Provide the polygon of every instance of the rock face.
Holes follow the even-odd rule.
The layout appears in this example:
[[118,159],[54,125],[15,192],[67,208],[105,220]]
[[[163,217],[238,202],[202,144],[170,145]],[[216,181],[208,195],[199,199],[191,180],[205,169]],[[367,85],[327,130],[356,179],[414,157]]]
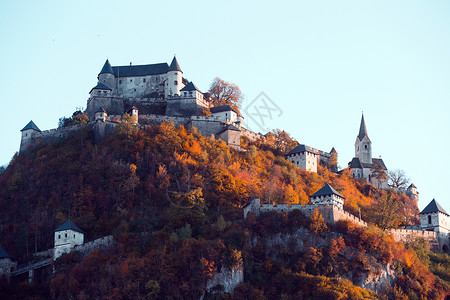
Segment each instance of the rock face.
[[396,275],[392,265],[386,264],[381,266],[376,273],[359,273],[359,276],[351,276],[353,280],[354,284],[359,286],[362,288],[369,289],[375,292],[380,292],[384,286],[393,286],[396,279]]
[[214,274],[212,278],[208,280],[207,285],[207,291],[210,292],[215,286],[220,285],[224,286],[223,292],[230,293],[236,288],[239,283],[243,282],[244,278],[243,267],[244,266],[240,265],[231,269],[226,268],[222,268],[220,272]]

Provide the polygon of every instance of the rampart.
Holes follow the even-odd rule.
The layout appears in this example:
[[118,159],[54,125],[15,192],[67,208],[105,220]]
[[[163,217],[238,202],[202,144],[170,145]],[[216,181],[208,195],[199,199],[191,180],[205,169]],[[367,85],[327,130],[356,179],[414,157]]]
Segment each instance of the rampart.
[[22,136],[20,148],[20,152],[21,152],[27,149],[31,146],[33,146],[39,143],[50,143],[55,141],[55,140],[68,137],[71,134],[81,129],[83,127],[76,125],[71,126],[52,129],[39,132],[34,132],[29,138],[25,138]]
[[411,229],[391,229],[390,232],[394,237],[395,241],[402,242],[408,242],[413,240],[417,238],[422,238],[427,239],[433,251],[441,251],[448,252],[448,249],[450,249],[450,245],[449,238],[450,240],[450,235],[446,233],[431,231]]
[[114,241],[113,237],[114,236],[110,235],[83,244],[78,246],[75,246],[74,250],[78,251],[82,256],[86,256],[87,255],[94,250],[97,249],[105,250],[106,249],[113,245]]

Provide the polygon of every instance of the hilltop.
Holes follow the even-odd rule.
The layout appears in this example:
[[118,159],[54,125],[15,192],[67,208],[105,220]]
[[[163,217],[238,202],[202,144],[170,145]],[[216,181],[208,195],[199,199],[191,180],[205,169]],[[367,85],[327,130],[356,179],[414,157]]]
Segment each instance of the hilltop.
[[[21,291],[24,297],[34,294],[64,299],[70,297],[132,298],[136,299],[161,296],[180,298],[198,297],[207,291],[208,282],[220,272],[242,274],[244,281],[223,298],[297,296],[377,298],[376,294],[360,287],[371,288],[384,295],[421,295],[435,299],[445,295],[445,271],[439,278],[432,274],[425,263],[421,262],[415,252],[394,241],[392,236],[370,225],[366,230],[342,221],[334,226],[325,224],[319,213],[307,219],[300,212],[283,215],[270,213],[242,220],[242,206],[253,197],[259,197],[263,203],[307,204],[310,196],[327,182],[346,198],[344,208],[356,215],[360,206],[363,220],[378,223],[377,207],[382,204],[379,200],[389,194],[395,202],[407,202],[408,197],[393,192],[379,191],[366,183],[353,179],[348,170],[337,174],[319,165],[318,174],[301,170],[284,158],[283,136],[275,134],[270,138],[253,142],[243,137],[240,151],[230,148],[224,141],[202,136],[196,128],[177,127],[167,122],[142,129],[124,121],[118,125],[116,133],[97,143],[90,128],[81,126],[77,133],[54,143],[40,144],[15,157],[0,178],[1,239],[3,247],[22,261],[30,259],[32,253],[53,247],[53,230],[69,218],[85,232],[87,241],[113,233],[116,243],[108,252],[96,251],[83,258],[75,251],[56,260],[56,274],[42,273],[35,286],[7,285],[2,281],[1,289],[5,294],[16,295]],[[396,213],[410,225],[418,221],[410,218],[410,211],[403,205]],[[421,258],[433,256],[425,248]]]

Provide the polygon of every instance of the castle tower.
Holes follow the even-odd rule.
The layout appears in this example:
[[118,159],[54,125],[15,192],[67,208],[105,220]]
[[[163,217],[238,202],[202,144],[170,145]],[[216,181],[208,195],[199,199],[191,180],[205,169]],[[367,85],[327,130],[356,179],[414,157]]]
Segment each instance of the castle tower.
[[310,197],[311,203],[314,204],[326,204],[333,205],[343,210],[343,206],[345,198],[341,195],[331,186],[327,183],[320,189],[312,195]]
[[366,127],[365,125],[364,116],[362,115],[359,133],[356,139],[355,144],[355,157],[358,158],[361,163],[372,164],[372,155],[371,142],[368,136]]
[[84,232],[73,223],[69,220],[59,227],[54,231],[54,238],[55,242],[54,251],[54,255],[53,259],[55,260],[62,255],[71,252],[75,246],[84,244]]
[[25,151],[32,143],[33,142],[33,138],[36,133],[41,132],[41,131],[32,120],[20,131],[22,132],[20,149],[19,152]]
[[450,224],[449,214],[445,211],[435,199],[433,199],[420,213],[420,226],[422,230],[426,230],[438,232],[448,233]]
[[419,193],[415,185],[413,184],[412,184],[407,188],[406,193],[406,195],[410,198],[415,201],[416,206],[417,206],[419,199]]
[[111,66],[108,59],[107,59],[101,71],[98,76],[98,81],[99,85],[101,83],[112,90],[112,94],[116,92],[116,80],[115,75]]
[[107,113],[103,107],[99,107],[99,109],[95,112],[95,116],[94,118],[95,120],[99,120],[103,122],[105,122],[107,118]]
[[167,74],[167,79],[165,87],[165,98],[167,98],[175,95],[180,96],[180,90],[183,88],[182,77],[183,72],[182,72],[180,67],[177,61],[175,55],[169,67]]

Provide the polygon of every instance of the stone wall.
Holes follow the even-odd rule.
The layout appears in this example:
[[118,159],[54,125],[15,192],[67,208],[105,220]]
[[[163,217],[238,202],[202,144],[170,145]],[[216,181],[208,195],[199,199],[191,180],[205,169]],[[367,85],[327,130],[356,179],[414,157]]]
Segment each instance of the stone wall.
[[21,138],[20,152],[24,151],[30,147],[35,145],[39,143],[50,143],[55,141],[58,139],[65,138],[82,128],[83,127],[75,125],[66,127],[53,129],[39,132],[34,131],[29,138]]
[[78,251],[82,256],[86,256],[87,255],[91,252],[96,249],[101,249],[103,250],[108,248],[113,245],[114,241],[113,237],[114,236],[110,235],[92,241],[87,243],[82,244],[84,245],[75,246],[74,250]]
[[212,289],[218,285],[223,285],[223,292],[227,293],[231,293],[235,289],[239,283],[243,282],[244,278],[243,266],[239,265],[231,269],[226,268],[222,268],[220,272],[214,273],[212,278],[207,281],[207,286],[206,288],[209,293]]
[[109,115],[121,115],[125,112],[124,109],[124,97],[105,97],[93,96],[88,99],[87,104],[86,111],[88,116],[90,120],[94,119],[95,112],[100,108],[98,107],[103,107]]
[[428,240],[433,251],[448,251],[450,248],[450,235],[447,233],[438,232],[422,230],[406,229],[391,229],[390,232],[393,236],[396,241],[401,242],[406,242],[414,240],[416,238],[423,238]]

